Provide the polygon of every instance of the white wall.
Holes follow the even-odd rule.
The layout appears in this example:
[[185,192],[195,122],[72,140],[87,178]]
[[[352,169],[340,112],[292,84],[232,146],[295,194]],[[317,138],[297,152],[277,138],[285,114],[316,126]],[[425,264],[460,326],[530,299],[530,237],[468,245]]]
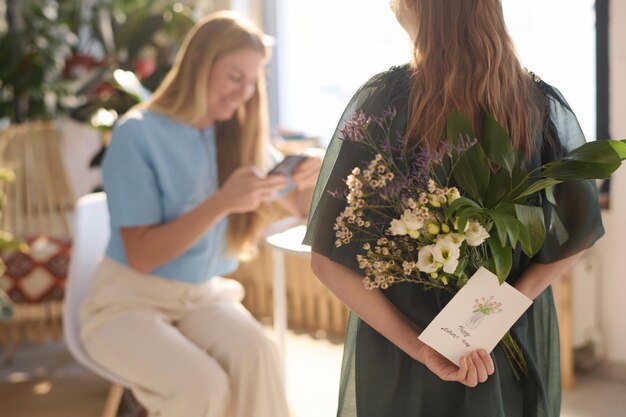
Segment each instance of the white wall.
[[[612,179],[610,208],[603,216],[606,234],[593,250],[599,255],[601,266],[600,289],[600,315],[602,330],[605,340],[606,358],[612,361],[626,363],[626,304],[625,300],[626,292],[626,166],[622,166]],[[626,2],[621,0],[611,0],[610,5],[610,124],[610,133],[614,139],[626,139],[626,41]]]

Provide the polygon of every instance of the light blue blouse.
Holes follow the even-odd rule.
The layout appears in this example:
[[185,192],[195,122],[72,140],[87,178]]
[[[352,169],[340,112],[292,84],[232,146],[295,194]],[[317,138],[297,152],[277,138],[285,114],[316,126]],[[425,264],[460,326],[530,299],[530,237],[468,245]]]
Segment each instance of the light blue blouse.
[[[119,228],[126,227],[162,224],[172,220],[189,211],[214,193],[219,188],[215,136],[215,129],[211,127],[201,130],[176,121],[170,117],[154,111],[143,109],[129,112],[116,125],[102,167],[103,181],[109,207],[111,235],[106,255],[123,264],[128,265]],[[235,270],[238,264],[235,258],[227,256],[225,252],[226,240],[227,218],[223,218],[183,254],[155,269],[150,273],[169,279],[192,283],[201,283],[214,276],[227,274]]]

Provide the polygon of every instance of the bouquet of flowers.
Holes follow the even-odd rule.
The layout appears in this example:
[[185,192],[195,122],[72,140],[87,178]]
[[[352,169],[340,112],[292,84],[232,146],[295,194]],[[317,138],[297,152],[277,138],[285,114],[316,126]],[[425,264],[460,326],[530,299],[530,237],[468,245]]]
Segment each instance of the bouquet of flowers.
[[[386,288],[398,282],[414,282],[428,289],[437,288],[456,293],[481,266],[497,275],[500,282],[504,282],[511,271],[514,250],[519,246],[530,258],[538,252],[547,236],[543,208],[536,206],[536,194],[543,190],[543,196],[555,206],[553,187],[559,182],[608,177],[626,157],[626,141],[603,140],[586,144],[568,153],[565,157],[548,163],[528,172],[524,156],[513,148],[512,142],[505,130],[490,115],[485,114],[481,140],[476,139],[468,119],[458,111],[450,115],[447,125],[447,138],[436,151],[432,152],[400,140],[392,141],[392,121],[396,115],[394,108],[388,108],[379,116],[367,116],[361,112],[348,121],[341,130],[342,140],[358,143],[374,157],[362,166],[356,166],[345,180],[345,189],[335,191],[334,196],[346,200],[346,207],[335,220],[336,247],[358,241],[363,250],[357,256],[358,265],[364,272],[364,283],[367,289]],[[528,373],[522,352],[509,332],[501,342],[516,376]],[[555,228],[558,240],[562,243],[569,238],[554,209],[551,226]]]

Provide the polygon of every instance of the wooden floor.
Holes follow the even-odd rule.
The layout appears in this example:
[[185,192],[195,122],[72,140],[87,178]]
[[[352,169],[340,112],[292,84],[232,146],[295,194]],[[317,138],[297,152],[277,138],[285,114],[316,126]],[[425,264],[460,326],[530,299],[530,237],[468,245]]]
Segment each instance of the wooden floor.
[[[27,345],[19,350],[12,365],[0,365],[0,417],[99,417],[109,386],[107,382],[88,372],[74,362],[62,343],[46,343],[42,345]],[[287,368],[288,396],[295,417],[331,417],[335,415],[342,348],[341,343],[316,338],[307,333],[295,333],[289,330],[287,340]],[[578,373],[575,388],[563,394],[563,410],[560,417],[623,417],[626,409],[626,366],[593,367],[594,372]]]

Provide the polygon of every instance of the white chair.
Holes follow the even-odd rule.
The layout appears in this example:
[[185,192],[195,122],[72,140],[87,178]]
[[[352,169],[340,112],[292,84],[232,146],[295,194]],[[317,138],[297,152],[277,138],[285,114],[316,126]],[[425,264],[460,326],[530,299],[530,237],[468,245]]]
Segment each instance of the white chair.
[[80,307],[87,294],[98,263],[104,255],[109,237],[109,214],[104,193],[94,193],[82,197],[76,202],[75,210],[73,243],[66,287],[63,316],[64,338],[69,349],[76,360],[90,370],[112,383],[101,417],[115,417],[118,408],[122,397],[124,386],[129,386],[128,382],[122,378],[101,367],[90,358],[83,346],[80,339],[80,324],[79,315]]

